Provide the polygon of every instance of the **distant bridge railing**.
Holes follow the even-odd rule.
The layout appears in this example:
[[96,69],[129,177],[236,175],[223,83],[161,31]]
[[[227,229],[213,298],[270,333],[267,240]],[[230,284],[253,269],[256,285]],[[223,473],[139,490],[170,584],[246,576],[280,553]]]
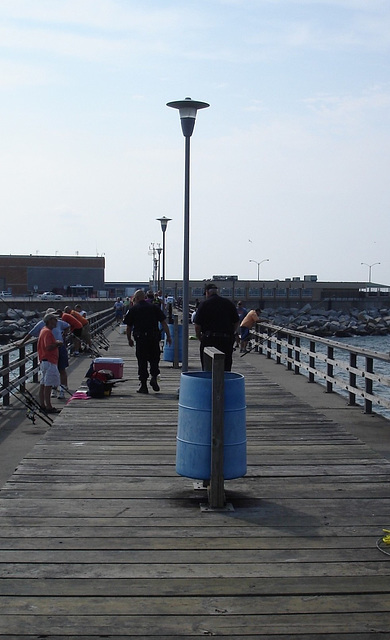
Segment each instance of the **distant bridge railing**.
[[[324,385],[328,394],[334,391],[347,397],[349,406],[363,405],[365,414],[373,414],[373,404],[386,410],[390,410],[390,355],[316,336],[273,325],[258,323],[255,329],[251,331],[251,348],[271,359],[275,359],[277,364],[285,364],[287,368],[297,374],[307,375],[309,383],[318,382]],[[384,416],[389,417],[388,411],[383,411]]]
[[[37,350],[38,338],[33,338],[21,346],[14,344],[10,344],[0,348],[0,400],[3,406],[9,406],[11,396],[19,390],[24,391],[26,382],[29,381],[38,383],[39,364]],[[108,328],[112,328],[115,321],[114,311],[111,306],[110,308],[90,315],[88,318],[92,340],[98,338]]]

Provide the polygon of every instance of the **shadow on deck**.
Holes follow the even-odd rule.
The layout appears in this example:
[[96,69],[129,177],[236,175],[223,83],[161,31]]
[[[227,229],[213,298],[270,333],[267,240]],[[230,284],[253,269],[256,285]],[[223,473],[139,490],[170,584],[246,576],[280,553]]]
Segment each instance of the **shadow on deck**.
[[[130,380],[115,387],[112,397],[101,400],[72,400],[18,467],[0,493],[0,613],[0,638],[156,638],[165,639],[215,636],[220,638],[325,639],[361,640],[390,636],[390,559],[376,548],[376,542],[389,523],[389,462],[341,424],[336,411],[312,407],[300,393],[295,394],[277,381],[276,369],[268,375],[263,357],[255,354],[240,359],[236,354],[234,370],[245,375],[247,408],[248,475],[225,483],[227,499],[234,505],[234,512],[202,513],[198,505],[206,499],[204,490],[195,490],[193,481],[175,473],[175,445],[180,372],[167,363],[161,362],[161,393],[137,394],[136,362],[124,336],[113,332],[108,356],[125,358],[125,377]],[[198,369],[198,344],[190,340],[190,369]]]

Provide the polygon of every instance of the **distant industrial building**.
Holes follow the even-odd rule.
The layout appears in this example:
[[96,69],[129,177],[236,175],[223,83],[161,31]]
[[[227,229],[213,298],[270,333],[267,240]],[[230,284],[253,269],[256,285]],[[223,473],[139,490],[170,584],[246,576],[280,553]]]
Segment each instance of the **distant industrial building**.
[[[239,280],[237,276],[216,276],[203,280],[192,280],[189,284],[189,300],[191,305],[203,299],[205,285],[209,282],[214,282],[218,287],[220,295],[230,299],[234,302],[241,300],[245,306],[252,308],[259,306],[260,308],[281,307],[298,308],[308,303],[324,308],[336,308],[390,306],[390,289],[388,285],[364,282],[319,282],[317,275],[307,275],[279,280]],[[160,287],[158,283],[106,283],[106,287],[110,290],[112,296],[126,296],[137,288],[149,288],[153,290]],[[182,280],[165,280],[165,294],[179,301],[183,296]]]
[[1,255],[0,260],[0,290],[8,291],[14,295],[21,295],[38,293],[49,291],[64,295],[73,295],[78,291],[88,295],[104,290],[105,257],[87,257],[75,256]]
[[[218,286],[220,295],[236,302],[240,300],[248,307],[283,307],[298,308],[308,303],[325,308],[371,307],[390,306],[390,289],[388,285],[364,281],[358,282],[321,282],[316,275],[307,275],[288,278],[284,280],[239,280],[237,275],[215,275],[206,279],[189,281],[189,300],[191,305],[203,299],[205,283],[214,282]],[[111,298],[132,296],[135,290],[139,288],[156,290],[161,288],[161,281],[153,281],[105,282],[105,257],[2,255],[0,259],[0,291],[8,291],[14,295],[30,295],[50,291],[66,296],[99,297],[107,297]],[[183,296],[182,280],[178,279],[165,279],[165,294],[179,301]]]
[[[386,285],[364,282],[319,282],[317,276],[311,275],[300,278],[296,277],[283,280],[255,280],[239,280],[234,276],[224,280],[220,275],[217,279],[211,278],[206,281],[191,281],[189,297],[192,303],[197,299],[202,301],[204,294],[204,287],[207,282],[214,282],[218,287],[220,295],[228,298],[235,302],[239,300],[252,309],[255,305],[261,308],[282,307],[298,308],[308,303],[313,303],[324,308],[338,308],[376,306],[390,306],[390,288]],[[177,299],[182,297],[182,282],[169,280],[165,285],[166,295],[172,295]]]

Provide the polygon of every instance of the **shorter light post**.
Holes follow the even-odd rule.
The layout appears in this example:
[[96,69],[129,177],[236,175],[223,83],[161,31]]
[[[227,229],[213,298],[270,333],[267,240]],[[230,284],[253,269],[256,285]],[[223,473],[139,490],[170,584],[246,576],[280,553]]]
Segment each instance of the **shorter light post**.
[[161,271],[161,259],[162,247],[158,246],[157,248],[158,258],[158,290],[160,290]]
[[364,265],[368,267],[369,271],[369,278],[368,280],[370,284],[372,280],[372,267],[376,265],[380,265],[382,263],[378,262],[375,263],[371,264],[370,264],[363,262],[361,262],[361,265]]
[[162,287],[163,309],[165,309],[165,252],[165,235],[168,223],[171,219],[164,216],[163,217],[156,219],[160,222],[161,226],[163,242],[162,249]]
[[269,259],[263,259],[262,261],[250,260],[249,259],[250,264],[251,262],[256,264],[257,266],[257,281],[261,280],[260,279],[260,265],[265,262],[269,261]]

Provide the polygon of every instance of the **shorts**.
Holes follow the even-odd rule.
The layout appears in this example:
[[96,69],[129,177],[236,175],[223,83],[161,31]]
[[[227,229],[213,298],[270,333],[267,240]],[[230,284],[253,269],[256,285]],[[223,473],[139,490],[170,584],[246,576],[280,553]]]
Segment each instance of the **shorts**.
[[83,340],[88,343],[91,341],[90,329],[89,324],[82,326],[81,334],[80,336],[82,339]]
[[58,352],[59,354],[58,365],[58,370],[61,371],[65,370],[69,365],[68,351],[65,345],[61,345]]
[[41,385],[46,386],[56,387],[60,385],[60,377],[58,368],[56,364],[46,361],[42,361],[40,364],[40,368],[42,376],[40,383]]
[[250,332],[249,328],[247,327],[241,327],[241,340],[246,340],[249,338]]

